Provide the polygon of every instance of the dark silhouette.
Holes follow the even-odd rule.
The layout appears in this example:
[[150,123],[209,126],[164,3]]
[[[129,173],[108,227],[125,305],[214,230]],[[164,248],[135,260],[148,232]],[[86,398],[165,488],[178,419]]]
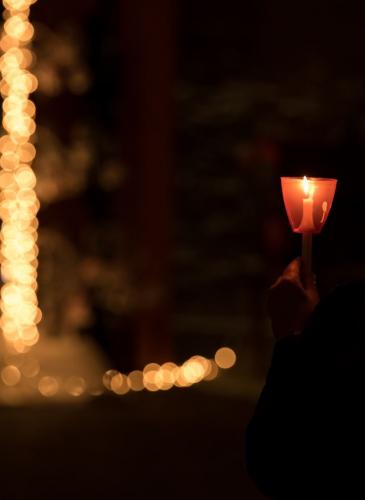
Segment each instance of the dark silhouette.
[[[360,498],[364,493],[364,418],[363,401],[365,393],[365,282],[359,282],[340,286],[316,306],[313,313],[307,308],[308,318],[301,317],[306,323],[301,334],[292,335],[280,328],[280,321],[275,316],[273,306],[289,297],[293,301],[293,290],[297,289],[297,306],[303,311],[303,301],[309,303],[308,290],[300,279],[300,261],[294,261],[271,291],[270,310],[273,321],[274,333],[278,338],[274,350],[271,367],[254,415],[247,429],[246,456],[249,473],[261,491],[270,498],[285,499],[318,499],[337,498],[347,499]],[[295,315],[297,310],[292,303],[286,314],[290,317]],[[316,289],[312,282],[310,295]]]

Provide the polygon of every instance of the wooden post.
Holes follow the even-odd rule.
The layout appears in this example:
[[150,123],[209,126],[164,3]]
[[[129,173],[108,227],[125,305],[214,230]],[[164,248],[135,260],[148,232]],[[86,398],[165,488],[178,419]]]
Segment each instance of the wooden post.
[[122,76],[124,97],[120,110],[124,124],[122,142],[129,170],[128,203],[123,209],[130,211],[129,224],[129,233],[136,256],[137,298],[138,306],[134,320],[135,324],[138,366],[142,366],[149,361],[166,361],[171,358],[171,333],[169,319],[170,290],[169,285],[171,240],[172,144],[172,133],[173,85],[175,12],[173,0],[122,0],[121,5],[121,32],[124,67]]

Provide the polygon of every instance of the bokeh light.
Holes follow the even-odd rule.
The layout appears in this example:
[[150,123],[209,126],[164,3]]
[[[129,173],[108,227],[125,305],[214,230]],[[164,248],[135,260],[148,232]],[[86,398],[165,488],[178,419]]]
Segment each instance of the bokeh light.
[[3,100],[3,117],[2,122],[5,132],[0,139],[0,216],[2,220],[1,237],[1,277],[5,283],[1,291],[0,307],[2,314],[0,326],[7,344],[19,353],[25,353],[32,346],[38,342],[39,336],[37,325],[41,318],[36,294],[37,284],[37,229],[38,225],[36,216],[39,209],[39,202],[35,192],[36,178],[31,167],[36,151],[31,139],[36,129],[34,118],[36,111],[34,103],[29,99],[29,95],[37,89],[37,80],[30,70],[33,58],[29,45],[35,31],[29,19],[29,7],[35,0],[3,0],[4,14],[5,21],[0,40],[0,46],[3,52],[0,61],[0,71],[1,75],[0,90]]
[[110,391],[116,394],[121,395],[127,394],[130,390],[135,391],[141,391],[145,389],[150,392],[165,391],[172,389],[173,387],[186,388],[203,381],[213,381],[219,374],[219,368],[228,369],[234,365],[236,361],[236,354],[231,348],[223,347],[216,351],[215,360],[211,360],[199,355],[192,356],[180,366],[172,362],[167,362],[161,365],[154,363],[149,363],[144,367],[143,371],[135,370],[125,375],[116,370],[109,370],[104,373],[103,378],[103,385]]
[[52,397],[56,395],[59,390],[59,383],[56,378],[49,376],[45,376],[40,379],[40,380],[38,384],[38,389],[41,394],[46,397]]
[[119,372],[116,370],[111,370],[113,369],[106,371],[104,375],[103,376],[103,384],[105,387],[107,389],[111,391],[111,382],[114,376],[118,374]]
[[19,370],[16,366],[12,365],[7,365],[9,366],[4,367],[2,371],[1,372],[1,378],[4,384],[8,386],[14,386],[19,383],[19,382],[21,378],[21,374]]
[[204,380],[208,381],[212,381],[217,377],[219,373],[219,369],[215,361],[213,360],[209,360],[209,370],[204,379]]
[[130,388],[127,381],[127,377],[121,373],[117,373],[117,374],[113,376],[110,383],[111,389],[114,393],[119,395],[123,395],[129,392]]
[[[32,67],[35,57],[30,44],[34,35],[34,27],[29,18],[31,5],[37,0],[3,0],[3,11],[4,24],[0,39],[2,54],[0,58],[0,91],[2,98],[2,124],[4,132],[0,139],[0,216],[2,223],[0,233],[0,268],[3,285],[0,291],[0,326],[9,360],[1,371],[1,382],[11,391],[19,389],[18,384],[26,379],[43,397],[53,397],[62,390],[64,394],[77,398],[85,394],[97,396],[105,393],[101,387],[92,386],[81,376],[72,376],[62,380],[41,372],[40,362],[28,352],[39,340],[38,325],[42,317],[37,298],[38,238],[38,224],[37,215],[40,205],[36,191],[37,179],[31,165],[37,153],[32,139],[36,131],[36,107],[30,96],[39,86]],[[145,389],[152,392],[169,390],[175,387],[189,387],[200,382],[213,380],[219,375],[219,368],[228,369],[236,363],[236,355],[232,349],[225,347],[216,352],[214,361],[199,355],[193,356],[180,365],[170,362],[162,364],[149,363],[143,369],[124,374],[116,370],[107,370],[102,377],[103,386],[113,394],[124,395],[131,391],[141,391]],[[88,84],[88,75],[80,70],[68,82],[69,88],[76,94],[84,92]],[[90,152],[86,149],[80,152],[88,162]],[[39,71],[40,82],[46,74]],[[113,174],[111,178],[113,184],[115,180]]]
[[143,372],[138,370],[133,370],[135,371],[130,372],[127,378],[127,381],[128,385],[132,391],[137,391],[135,392],[141,391],[144,389],[143,378]]
[[84,394],[86,388],[86,384],[85,380],[81,377],[76,376],[72,376],[67,379],[65,383],[64,387],[67,393],[74,397],[79,397]]
[[215,355],[215,361],[219,368],[224,369],[228,369],[232,367],[233,367],[236,362],[236,355],[234,351],[230,348],[226,347],[219,348]]

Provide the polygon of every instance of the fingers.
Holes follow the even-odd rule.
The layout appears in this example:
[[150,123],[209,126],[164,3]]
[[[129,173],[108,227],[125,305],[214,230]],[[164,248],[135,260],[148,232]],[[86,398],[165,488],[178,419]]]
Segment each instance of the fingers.
[[283,273],[274,284],[272,288],[275,288],[283,283],[288,282],[299,287],[302,291],[306,292],[310,292],[317,291],[317,281],[316,277],[314,273],[310,273],[309,275],[303,276],[303,262],[300,256],[296,258],[297,259],[292,260],[286,268]]
[[283,273],[284,277],[286,274],[290,275],[294,274],[295,275],[299,275],[302,265],[302,259],[299,257],[295,258],[297,259],[292,260],[286,268]]
[[310,291],[316,289],[316,277],[314,273],[311,273],[303,279],[302,273],[303,269],[303,262],[301,257],[298,257],[292,261],[287,267],[284,271],[280,279],[288,280],[295,283],[306,291]]
[[274,289],[286,283],[290,283],[298,288],[303,292],[310,295],[318,295],[316,284],[316,277],[314,273],[312,273],[304,278],[302,275],[302,271],[303,263],[301,258],[297,256],[297,258],[290,262],[289,264],[282,274],[271,288]]
[[303,290],[305,289],[302,281],[301,274],[302,263],[301,258],[298,257],[291,262],[284,271],[281,277],[279,278],[278,283],[288,281],[295,285]]
[[300,275],[302,264],[301,258],[299,257],[291,261],[287,267],[284,271],[282,276],[289,279],[300,279]]
[[[319,303],[319,296],[316,284],[316,277],[314,273],[310,273],[304,280],[302,273],[303,264],[302,260],[299,256],[289,264],[277,281],[271,288],[271,292],[275,292],[279,289],[282,290],[287,297],[287,301],[294,300],[298,301],[300,295],[305,302],[306,302],[310,309],[313,309]],[[292,294],[292,297],[288,297]]]
[[275,284],[271,287],[268,298],[268,311],[272,321],[274,335],[278,337],[283,334],[287,335],[288,333],[301,330],[307,319],[319,301],[319,298],[316,286],[316,277],[312,272],[305,281],[302,277],[302,258],[296,258],[289,264]]

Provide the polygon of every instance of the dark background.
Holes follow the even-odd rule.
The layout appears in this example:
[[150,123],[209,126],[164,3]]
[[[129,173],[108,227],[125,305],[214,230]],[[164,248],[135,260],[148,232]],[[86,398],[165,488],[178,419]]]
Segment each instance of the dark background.
[[2,434],[5,450],[1,458],[3,475],[12,498],[66,498],[228,498],[260,499],[243,468],[244,431],[269,363],[272,341],[265,311],[265,291],[289,260],[300,252],[300,238],[291,234],[280,193],[280,175],[337,177],[339,181],[335,202],[325,230],[314,242],[315,269],[322,295],[339,282],[364,276],[363,242],[365,113],[363,31],[364,6],[359,2],[224,1],[153,0],[38,2],[31,10],[36,29],[34,45],[38,60],[35,69],[40,84],[34,98],[37,105],[38,153],[34,166],[39,182],[41,238],[40,298],[45,317],[53,318],[44,328],[44,335],[62,335],[62,290],[53,295],[53,289],[71,274],[88,308],[92,320],[78,326],[82,334],[96,340],[114,367],[125,372],[151,361],[181,361],[196,353],[211,357],[222,344],[232,347],[238,355],[237,365],[214,382],[191,389],[154,394],[134,394],[118,399],[104,396],[88,404],[0,408]]

